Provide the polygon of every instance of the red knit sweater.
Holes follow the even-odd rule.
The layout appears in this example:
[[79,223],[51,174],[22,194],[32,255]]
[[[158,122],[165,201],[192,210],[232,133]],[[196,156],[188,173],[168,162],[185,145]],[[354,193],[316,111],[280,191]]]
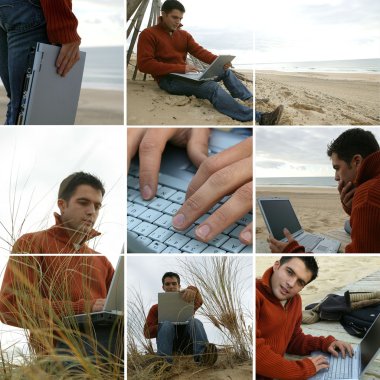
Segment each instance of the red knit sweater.
[[[360,167],[357,174],[355,181],[356,190],[353,198],[350,222],[352,230],[351,237],[351,243],[346,246],[345,253],[380,253],[380,150],[366,157]],[[305,252],[305,249],[296,242],[292,242],[285,247],[284,252],[292,253]]]
[[192,36],[186,31],[179,29],[175,30],[171,36],[161,23],[152,27],[145,29],[139,36],[137,51],[137,62],[138,68],[141,72],[151,74],[157,82],[160,77],[172,73],[185,73],[186,60],[187,52],[204,62],[210,64],[218,57],[195,42]]
[[[86,245],[86,241],[83,241],[79,248],[74,245],[72,240],[67,232],[67,229],[62,225],[61,216],[56,213],[54,213],[56,224],[49,229],[25,234],[20,237],[15,243],[12,249],[12,253],[98,253]],[[87,238],[87,241],[101,234],[93,229]]]
[[81,40],[77,32],[78,21],[72,11],[72,0],[41,0],[41,4],[47,25],[47,31],[49,42],[55,44],[62,44]]
[[307,358],[300,360],[288,360],[283,357],[285,353],[300,355],[307,355],[316,350],[326,351],[330,344],[337,339],[331,336],[326,337],[314,337],[303,333],[301,328],[302,312],[301,297],[297,295],[288,301],[284,308],[279,300],[273,295],[270,284],[270,279],[273,273],[273,268],[269,268],[264,274],[263,278],[256,281],[256,366],[257,380],[270,379],[274,378],[282,380],[301,380],[306,379],[312,376],[316,373],[315,367],[311,360]]
[[[157,337],[158,327],[158,304],[154,304],[150,309],[144,326],[144,336],[148,339],[156,338]],[[202,297],[201,295],[197,288],[193,286],[188,286],[187,289],[190,289],[195,291],[196,293],[194,301],[194,313],[203,303]]]
[[[114,272],[113,267],[106,257],[93,255],[89,256],[59,256],[12,256],[9,260],[5,272],[0,294],[0,320],[7,324],[31,330],[31,343],[37,352],[44,351],[45,344],[36,337],[41,335],[41,329],[47,329],[47,331],[53,331],[62,317],[91,311],[96,299],[106,298]],[[48,338],[53,340],[54,333]]]

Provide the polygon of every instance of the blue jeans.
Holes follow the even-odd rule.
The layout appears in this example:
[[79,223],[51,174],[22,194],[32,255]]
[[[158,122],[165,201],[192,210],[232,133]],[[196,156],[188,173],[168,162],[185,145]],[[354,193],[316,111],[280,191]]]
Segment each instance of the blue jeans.
[[255,111],[255,120],[256,122],[260,122],[262,114],[261,112],[257,111]]
[[28,63],[28,56],[30,48],[38,42],[48,43],[45,19],[40,4],[40,0],[0,0],[0,76],[9,99],[5,124],[11,125],[16,123],[22,96],[24,78]]
[[171,363],[173,359],[172,360],[173,349],[178,350],[183,347],[185,342],[190,342],[192,345],[192,352],[196,360],[198,359],[198,355],[202,354],[205,348],[205,344],[208,343],[207,335],[204,329],[202,322],[197,319],[191,318],[186,325],[175,325],[168,321],[160,322],[158,328],[158,332],[156,340],[157,342],[157,352],[159,356],[164,356],[167,361]]
[[[218,111],[236,120],[245,122],[253,120],[253,109],[237,102],[234,98],[238,98],[242,100],[246,100],[252,97],[252,94],[230,70],[227,70],[214,81],[195,81],[169,75],[160,78],[159,83],[160,88],[174,95],[184,95],[189,96],[193,95],[201,99],[208,99]],[[224,90],[217,82],[222,80],[229,93]]]

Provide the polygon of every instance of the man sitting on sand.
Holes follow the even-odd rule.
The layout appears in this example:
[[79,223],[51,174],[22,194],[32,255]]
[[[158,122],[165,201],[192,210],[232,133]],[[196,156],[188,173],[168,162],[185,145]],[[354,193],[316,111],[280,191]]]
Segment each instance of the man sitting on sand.
[[[327,154],[331,159],[335,175],[335,180],[339,182],[338,188],[343,209],[350,216],[351,234],[351,243],[345,247],[345,253],[380,253],[380,146],[372,132],[356,128],[344,132],[328,146]],[[297,243],[287,229],[283,229],[289,243],[283,243],[270,236],[268,240],[272,252],[305,252],[305,248]]]
[[[201,321],[193,317],[184,325],[176,325],[168,321],[158,323],[158,304],[154,304],[150,309],[144,326],[144,336],[149,339],[156,338],[158,355],[164,357],[169,364],[172,364],[173,360],[172,356],[174,352],[181,352],[186,349],[187,345],[192,344],[194,359],[196,363],[204,365],[213,365],[217,359],[217,350],[214,344],[208,343],[207,335]],[[166,272],[162,278],[162,289],[166,292],[180,292],[183,300],[189,303],[194,302],[194,312],[203,304],[202,297],[198,289],[194,286],[188,286],[185,290],[180,290],[180,278],[178,274],[173,272]]]
[[[187,53],[208,64],[210,64],[218,57],[196,43],[189,33],[181,29],[181,21],[186,8],[177,0],[167,0],[162,4],[160,23],[152,27],[146,29],[140,34],[137,49],[137,64],[140,72],[151,74],[161,88],[171,94],[178,95],[195,96],[201,99],[208,99],[218,111],[236,120],[244,122],[253,121],[253,97],[251,92],[240,82],[229,68],[231,64],[225,64],[225,72],[214,81],[194,81],[171,75],[169,73],[182,73],[197,72],[198,70],[195,66],[186,62]],[[277,121],[278,110],[273,113],[269,113],[262,119],[272,123]],[[219,85],[217,81],[223,81],[228,93]],[[240,103],[233,98],[241,99],[245,104]]]
[[328,367],[328,363],[323,355],[309,357],[299,360],[288,360],[284,357],[285,353],[300,355],[308,355],[313,351],[323,351],[338,357],[338,350],[345,359],[346,351],[350,357],[353,353],[352,347],[347,343],[336,340],[333,336],[323,337],[316,337],[304,334],[300,326],[302,319],[302,302],[299,293],[303,288],[317,277],[319,268],[314,257],[306,256],[295,257],[287,256],[282,258],[266,271],[261,279],[257,279],[256,284],[256,367],[257,379],[261,380],[276,379],[302,380],[313,376],[320,370]]
[[97,219],[105,191],[103,184],[98,178],[88,173],[81,172],[77,172],[70,175],[61,182],[58,194],[58,204],[61,214],[54,213],[56,224],[48,229],[23,235],[16,241],[12,249],[12,253],[97,253],[86,244],[87,241],[101,234],[94,230],[93,227]]

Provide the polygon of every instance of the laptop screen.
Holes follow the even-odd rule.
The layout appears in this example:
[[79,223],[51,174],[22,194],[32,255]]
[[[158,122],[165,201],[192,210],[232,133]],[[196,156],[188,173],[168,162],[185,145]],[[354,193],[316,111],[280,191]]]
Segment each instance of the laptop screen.
[[301,230],[301,226],[290,202],[288,199],[282,199],[278,198],[276,199],[259,199],[260,204],[267,224],[273,235],[277,240],[282,240],[284,237],[283,229],[286,228],[293,234],[298,231]]
[[374,357],[376,353],[379,349],[380,325],[380,313],[365,336],[360,344],[361,356],[361,370],[363,371],[371,361]]

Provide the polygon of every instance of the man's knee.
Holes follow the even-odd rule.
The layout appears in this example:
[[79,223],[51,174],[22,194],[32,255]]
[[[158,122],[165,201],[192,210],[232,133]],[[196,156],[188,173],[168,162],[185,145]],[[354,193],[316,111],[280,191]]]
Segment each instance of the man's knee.
[[190,326],[194,328],[201,328],[203,327],[203,323],[198,319],[196,318],[192,318],[190,321]]
[[160,322],[159,327],[159,332],[169,332],[174,331],[175,327],[175,326],[172,322],[168,321],[162,321],[164,322]]
[[208,100],[212,101],[212,98],[217,95],[218,91],[221,89],[219,84],[217,82],[213,81],[208,81],[202,84],[202,91],[205,95],[205,98],[210,99]]

